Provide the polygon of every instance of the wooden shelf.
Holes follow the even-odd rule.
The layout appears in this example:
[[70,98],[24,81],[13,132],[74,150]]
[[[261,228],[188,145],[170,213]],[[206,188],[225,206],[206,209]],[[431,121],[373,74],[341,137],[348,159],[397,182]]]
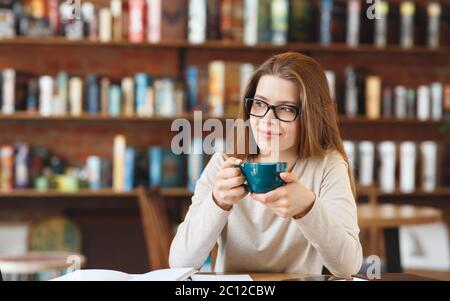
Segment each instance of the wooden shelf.
[[329,52],[347,54],[361,53],[394,54],[437,54],[448,55],[450,52],[450,47],[444,46],[436,49],[432,49],[425,46],[415,46],[409,49],[405,49],[395,45],[389,45],[384,48],[378,48],[372,45],[366,44],[362,44],[357,47],[350,47],[344,43],[336,43],[326,46],[312,42],[292,42],[285,45],[262,44],[258,44],[251,46],[240,43],[224,41],[210,41],[200,44],[192,44],[187,41],[163,41],[159,43],[140,42],[136,43],[127,41],[113,42],[107,42],[91,41],[86,39],[78,40],[69,40],[62,37],[47,37],[41,38],[17,37],[10,39],[0,39],[0,47],[6,46],[59,47],[91,47],[95,49],[99,47],[108,47],[112,48],[116,47],[129,48],[162,48],[191,49],[195,50],[199,49],[214,50],[265,51],[299,51],[322,52]]
[[[17,121],[50,122],[64,122],[68,121],[75,122],[146,122],[153,122],[171,122],[179,118],[183,118],[193,122],[195,116],[191,113],[185,113],[175,116],[154,116],[150,117],[128,116],[121,116],[93,115],[86,113],[79,116],[72,116],[68,115],[60,116],[42,116],[38,114],[33,114],[25,112],[16,112],[15,114],[9,115],[0,114],[0,122]],[[387,119],[383,118],[374,120],[362,116],[354,117],[349,117],[340,115],[338,120],[343,125],[348,124],[355,125],[359,124],[388,125],[416,125],[437,126],[444,125],[445,121],[444,120],[436,121],[431,120],[421,121],[417,119]],[[201,118],[205,120],[209,118],[217,118],[221,120],[230,119],[235,119],[237,116],[215,116],[204,113]]]

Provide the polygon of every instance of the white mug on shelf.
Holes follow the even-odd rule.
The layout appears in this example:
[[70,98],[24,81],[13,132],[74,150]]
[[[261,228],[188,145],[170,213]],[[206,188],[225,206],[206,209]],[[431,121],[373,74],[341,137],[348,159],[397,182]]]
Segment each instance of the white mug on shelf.
[[404,193],[412,193],[415,189],[415,177],[416,155],[416,146],[414,142],[409,141],[401,142],[400,149],[400,191]]
[[395,175],[396,153],[396,144],[392,141],[384,141],[378,144],[379,155],[380,155],[381,164],[379,172],[379,179],[380,191],[388,193],[394,192],[395,188]]

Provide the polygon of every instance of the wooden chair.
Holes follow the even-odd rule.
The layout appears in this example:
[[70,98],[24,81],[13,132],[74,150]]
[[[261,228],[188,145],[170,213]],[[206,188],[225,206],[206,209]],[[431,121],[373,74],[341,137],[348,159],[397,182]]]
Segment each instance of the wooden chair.
[[137,189],[138,200],[144,232],[146,242],[149,261],[149,266],[151,270],[165,268],[169,267],[168,259],[172,235],[171,234],[168,218],[166,213],[158,202],[159,198],[156,192],[150,194],[142,187]]

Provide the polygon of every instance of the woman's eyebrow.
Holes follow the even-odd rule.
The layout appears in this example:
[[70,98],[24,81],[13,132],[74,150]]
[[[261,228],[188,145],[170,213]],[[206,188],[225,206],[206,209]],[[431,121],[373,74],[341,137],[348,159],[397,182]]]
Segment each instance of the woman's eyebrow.
[[[289,101],[285,100],[286,101],[279,101],[276,103],[281,104],[287,104],[296,106],[298,105],[297,103],[293,101]],[[261,95],[257,94],[253,97],[269,102],[269,100],[265,97]]]

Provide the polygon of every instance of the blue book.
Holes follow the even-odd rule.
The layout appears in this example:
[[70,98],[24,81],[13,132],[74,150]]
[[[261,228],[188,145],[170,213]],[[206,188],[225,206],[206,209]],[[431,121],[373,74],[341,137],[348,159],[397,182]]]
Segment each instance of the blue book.
[[160,187],[185,187],[186,183],[185,178],[186,171],[185,164],[185,157],[181,155],[177,155],[172,152],[171,149],[163,149],[162,172],[162,177]]
[[149,157],[148,161],[149,163],[149,187],[153,188],[156,187],[160,186],[161,182],[162,174],[162,150],[161,148],[156,146],[157,147],[152,147],[150,148],[148,153]]
[[331,44],[332,40],[331,35],[332,17],[333,5],[333,1],[331,0],[321,0],[320,15],[320,43],[323,45],[327,45]]
[[99,90],[98,77],[95,75],[91,74],[86,77],[86,93],[87,109],[88,113],[93,114],[97,114],[99,111],[99,104],[100,94]]
[[109,114],[112,116],[117,116],[121,114],[121,90],[119,85],[111,85],[110,87],[109,100]]
[[26,103],[27,111],[34,112],[37,110],[38,106],[38,82],[36,78],[33,78],[28,81],[27,94]]
[[124,179],[124,190],[127,191],[131,191],[134,187],[134,177],[135,157],[135,152],[134,148],[130,147],[127,147],[125,153],[125,158]]
[[88,181],[89,189],[93,190],[97,190],[100,189],[101,185],[101,161],[100,157],[96,156],[89,156],[86,163],[87,167],[87,177]]
[[198,68],[192,66],[187,68],[186,75],[187,88],[188,106],[188,110],[193,111],[197,109],[198,109],[198,91],[199,81]]
[[136,111],[138,115],[141,115],[145,107],[146,102],[147,98],[147,90],[149,83],[149,77],[147,74],[143,73],[137,73],[135,76],[135,105]]

